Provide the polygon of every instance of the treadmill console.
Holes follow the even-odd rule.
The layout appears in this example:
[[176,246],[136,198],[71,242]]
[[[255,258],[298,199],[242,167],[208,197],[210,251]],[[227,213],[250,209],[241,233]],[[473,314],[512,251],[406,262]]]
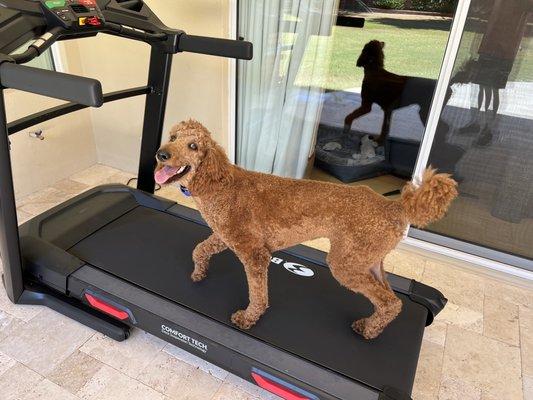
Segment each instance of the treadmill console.
[[41,0],[41,4],[48,22],[57,25],[64,27],[70,30],[88,30],[102,27],[105,22],[104,17],[98,5],[96,0]]

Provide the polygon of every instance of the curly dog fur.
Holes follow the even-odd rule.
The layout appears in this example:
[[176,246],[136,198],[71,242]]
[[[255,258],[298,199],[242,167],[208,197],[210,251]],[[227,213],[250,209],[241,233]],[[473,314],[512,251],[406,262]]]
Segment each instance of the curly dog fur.
[[177,183],[188,188],[202,215],[213,231],[212,235],[196,247],[193,253],[194,269],[191,276],[195,282],[206,278],[210,257],[228,248],[236,254],[244,266],[249,290],[249,304],[246,309],[235,312],[230,320],[243,330],[252,327],[268,308],[268,267],[273,252],[319,237],[328,237],[332,245],[327,259],[331,272],[341,285],[368,298],[374,306],[374,314],[352,324],[353,329],[366,338],[375,338],[402,310],[402,302],[389,287],[383,267],[383,259],[400,241],[408,223],[423,226],[442,217],[457,194],[455,181],[445,174],[437,174],[432,168],[425,171],[420,187],[410,182],[404,189],[400,201],[387,199],[365,186],[353,187],[317,181],[289,179],[245,170],[230,163],[223,149],[214,141],[206,128],[198,122],[191,120],[179,123],[171,130],[169,142],[162,146],[157,157],[156,180],[160,183]]

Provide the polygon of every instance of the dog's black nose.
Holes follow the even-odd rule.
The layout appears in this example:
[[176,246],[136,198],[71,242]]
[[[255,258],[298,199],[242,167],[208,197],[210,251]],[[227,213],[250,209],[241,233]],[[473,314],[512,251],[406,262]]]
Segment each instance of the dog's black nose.
[[170,153],[164,150],[159,150],[156,155],[157,159],[162,162],[168,161],[171,157]]

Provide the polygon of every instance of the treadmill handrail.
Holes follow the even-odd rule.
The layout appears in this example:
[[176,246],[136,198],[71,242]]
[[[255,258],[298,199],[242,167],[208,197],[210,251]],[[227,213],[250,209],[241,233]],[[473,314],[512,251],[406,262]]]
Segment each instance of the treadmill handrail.
[[103,96],[101,83],[98,80],[74,75],[25,66],[19,65],[9,62],[0,63],[0,86],[7,88],[12,88],[32,93],[46,96],[62,100],[71,101],[88,106],[99,107],[103,104]]
[[182,33],[179,38],[178,45],[178,51],[183,51],[195,53],[219,56],[238,59],[249,60],[253,59],[253,46],[251,42],[240,40],[226,39],[192,35]]

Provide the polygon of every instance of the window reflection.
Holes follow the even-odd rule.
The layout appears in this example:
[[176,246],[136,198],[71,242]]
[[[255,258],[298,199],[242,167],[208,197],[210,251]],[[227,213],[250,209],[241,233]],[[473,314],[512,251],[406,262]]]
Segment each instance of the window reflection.
[[[446,45],[456,0],[443,0],[440,9],[434,9],[434,1],[420,0],[412,2],[385,1],[279,0],[260,3],[240,0],[239,5],[239,35],[254,43],[254,61],[239,64],[238,89],[237,163],[249,169],[285,176],[369,185],[382,193],[400,188],[411,176],[425,128],[425,124]],[[390,10],[391,6],[400,10]]]
[[430,157],[429,162],[440,169],[453,173],[460,182],[460,196],[445,219],[431,226],[430,231],[527,258],[533,258],[533,53],[531,48],[533,0],[473,0],[460,46],[445,104],[437,130]]

